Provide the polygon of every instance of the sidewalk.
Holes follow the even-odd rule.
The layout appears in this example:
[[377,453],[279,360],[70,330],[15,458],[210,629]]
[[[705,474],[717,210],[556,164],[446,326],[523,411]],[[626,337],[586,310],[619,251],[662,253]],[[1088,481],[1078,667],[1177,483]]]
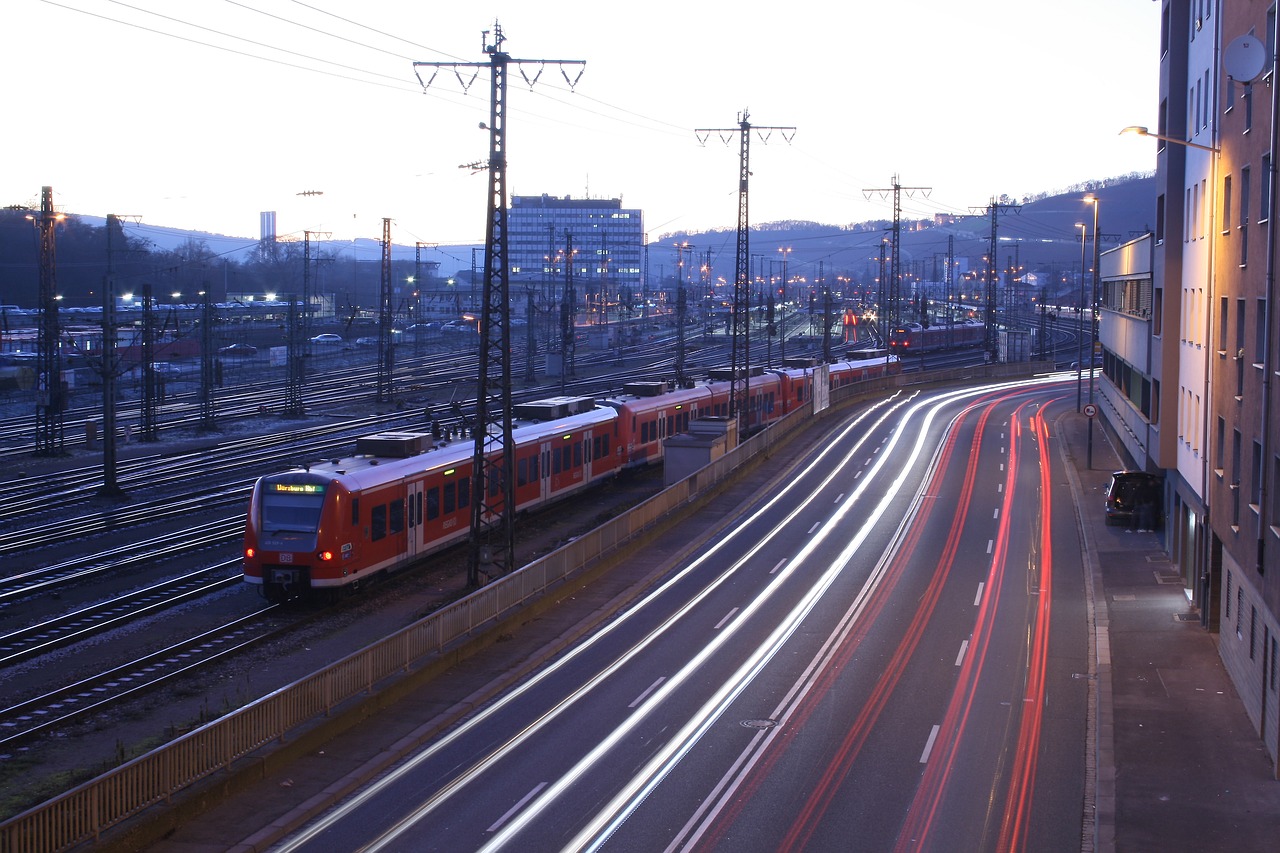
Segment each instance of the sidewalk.
[[1272,764],[1235,691],[1218,654],[1218,636],[1201,628],[1198,611],[1189,603],[1178,566],[1170,561],[1163,532],[1139,533],[1106,524],[1103,493],[1111,471],[1126,468],[1099,419],[1094,428],[1092,469],[1087,468],[1087,418],[1071,412],[1058,421],[1069,464],[1075,465],[1087,582],[1093,612],[1097,691],[1096,728],[1096,848],[1086,836],[1084,850],[1111,851],[1256,851],[1280,849],[1280,781],[1275,781]]

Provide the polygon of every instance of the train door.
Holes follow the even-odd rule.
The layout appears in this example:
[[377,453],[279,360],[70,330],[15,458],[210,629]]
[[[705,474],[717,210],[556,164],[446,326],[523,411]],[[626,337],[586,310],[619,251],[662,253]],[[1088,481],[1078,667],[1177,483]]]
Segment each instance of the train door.
[[411,558],[423,551],[425,543],[425,534],[423,508],[423,482],[419,480],[412,480],[407,483],[406,500],[407,555]]
[[540,501],[545,502],[551,495],[552,458],[552,445],[550,441],[540,443],[538,456],[539,462],[538,469],[539,491]]
[[592,430],[586,430],[583,434],[581,441],[583,453],[583,482],[588,483],[592,481],[593,458],[593,451]]

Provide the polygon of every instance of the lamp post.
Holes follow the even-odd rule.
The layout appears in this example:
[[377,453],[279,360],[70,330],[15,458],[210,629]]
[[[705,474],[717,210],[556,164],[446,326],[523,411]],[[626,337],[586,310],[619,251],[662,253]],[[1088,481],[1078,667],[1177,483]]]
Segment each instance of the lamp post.
[[1210,152],[1216,154],[1221,152],[1219,148],[1198,143],[1187,140],[1183,140],[1156,133],[1152,133],[1145,126],[1127,126],[1120,131],[1120,135],[1131,134],[1148,137],[1162,141]]
[[1097,348],[1097,335],[1098,331],[1097,308],[1099,297],[1099,262],[1100,258],[1099,247],[1098,221],[1100,202],[1098,197],[1091,194],[1084,198],[1085,202],[1091,204],[1093,208],[1093,255],[1092,296],[1090,303],[1090,322],[1091,328],[1089,358],[1089,403],[1094,403],[1094,376],[1095,372],[1094,355]]
[[1081,252],[1080,281],[1080,292],[1078,302],[1077,370],[1077,411],[1080,412],[1082,408],[1082,387],[1084,324],[1085,290],[1085,254],[1087,243],[1088,230],[1086,223],[1076,223],[1075,227],[1080,228]]

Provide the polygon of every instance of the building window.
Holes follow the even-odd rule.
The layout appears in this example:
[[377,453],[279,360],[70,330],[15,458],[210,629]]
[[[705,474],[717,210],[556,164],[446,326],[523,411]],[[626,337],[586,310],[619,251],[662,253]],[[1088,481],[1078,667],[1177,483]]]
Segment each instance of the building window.
[[1155,337],[1160,337],[1162,333],[1163,293],[1163,288],[1157,286],[1153,291],[1153,299],[1152,314],[1153,330],[1152,332]]
[[1210,70],[1206,69],[1204,73],[1203,88],[1205,95],[1204,128],[1207,129],[1209,125],[1213,107],[1211,98],[1210,77]]
[[1280,456],[1273,457],[1271,499],[1269,503],[1269,518],[1268,523],[1273,528],[1280,528]]
[[1219,324],[1217,348],[1220,354],[1225,354],[1228,344],[1228,333],[1229,301],[1227,296],[1220,297]]
[[1254,440],[1252,450],[1250,501],[1251,506],[1256,512],[1260,506],[1263,480],[1263,460],[1261,443]]
[[1277,686],[1277,664],[1276,660],[1277,654],[1277,639],[1272,635],[1270,643],[1270,668],[1269,675],[1271,692],[1276,692]]
[[1251,171],[1249,167],[1243,167],[1240,172],[1241,176],[1239,198],[1239,223],[1238,228],[1241,237],[1239,263],[1242,267],[1247,264],[1248,252],[1248,231],[1251,188]]
[[1259,222],[1264,222],[1270,217],[1271,193],[1271,179],[1270,156],[1268,153],[1262,157],[1262,171],[1260,177],[1260,203]]
[[1224,599],[1225,612],[1224,617],[1229,620],[1231,615],[1232,603],[1232,598],[1231,594],[1233,577],[1232,573],[1229,569],[1226,574],[1226,592]]
[[1232,431],[1232,469],[1229,487],[1231,492],[1232,514],[1231,526],[1238,529],[1240,522],[1240,484],[1242,464],[1241,460],[1242,452],[1242,436],[1238,429]]
[[1221,478],[1224,466],[1226,431],[1225,420],[1222,416],[1218,416],[1216,423],[1217,424],[1214,467],[1218,476]]
[[1222,196],[1222,232],[1224,236],[1228,235],[1231,227],[1232,213],[1231,209],[1232,199],[1232,177],[1229,175],[1223,177]]
[[1256,301],[1254,363],[1261,366],[1265,358],[1265,345],[1267,337],[1266,323],[1267,319],[1267,307],[1265,298],[1258,298]]

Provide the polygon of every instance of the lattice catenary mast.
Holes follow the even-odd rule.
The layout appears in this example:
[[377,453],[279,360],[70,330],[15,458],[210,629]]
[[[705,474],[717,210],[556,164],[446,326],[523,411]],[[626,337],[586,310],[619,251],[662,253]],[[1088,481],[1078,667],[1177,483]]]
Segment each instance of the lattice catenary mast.
[[986,207],[970,207],[971,212],[990,216],[990,241],[986,274],[986,284],[984,318],[985,325],[984,344],[989,361],[993,362],[997,359],[998,343],[997,291],[998,285],[997,251],[998,247],[998,216],[1003,213],[1020,212],[1022,205],[998,202],[993,197]]
[[[508,66],[515,64],[530,87],[541,76],[541,69],[531,78],[522,70],[524,65],[555,63],[572,90],[582,73],[571,79],[565,67],[586,65],[584,61],[515,59],[502,49],[505,40],[500,25],[495,22],[492,43],[487,30],[482,33],[482,50],[490,57],[487,63],[439,62],[414,62],[415,75],[421,67],[435,69],[427,81],[417,76],[425,91],[441,68],[453,70],[464,91],[474,82],[481,68],[488,67],[491,73],[489,134],[488,191],[484,283],[480,331],[480,350],[471,492],[470,552],[468,564],[468,583],[479,587],[481,573],[491,578],[514,570],[514,452],[512,434],[509,269],[508,259],[506,154],[507,82]],[[472,69],[470,80],[464,79],[461,69]]]
[[[761,140],[767,142],[769,133],[776,130],[789,142],[794,136],[796,128],[792,126],[782,127],[753,126],[749,122],[749,112],[744,109],[739,115],[739,126],[735,128],[695,128],[700,143],[705,144],[711,133],[718,133],[727,145],[735,132],[740,137],[740,156],[738,222],[731,341],[731,359],[730,416],[740,420],[740,434],[743,438],[750,429],[750,407],[749,384],[750,362],[749,308],[750,296],[749,218],[748,211],[749,189],[749,146],[751,129],[761,133]],[[743,419],[739,410],[744,407],[749,410]]]

